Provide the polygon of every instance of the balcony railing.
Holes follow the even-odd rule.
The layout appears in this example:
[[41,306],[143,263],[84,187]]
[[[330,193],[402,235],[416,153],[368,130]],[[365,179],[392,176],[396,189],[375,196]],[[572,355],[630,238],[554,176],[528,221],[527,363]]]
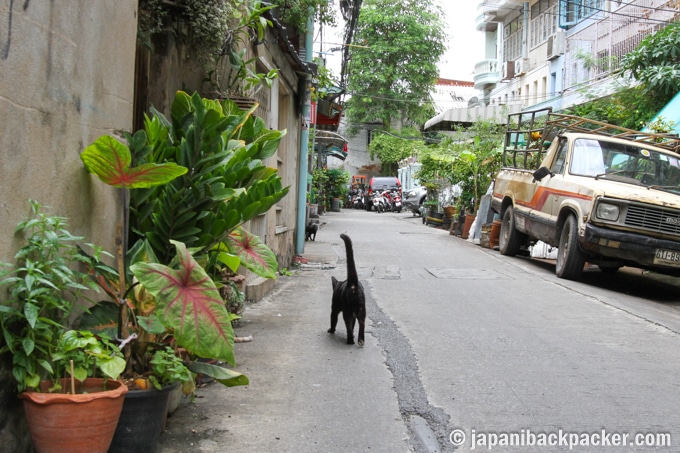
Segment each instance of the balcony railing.
[[489,85],[494,85],[500,82],[501,77],[498,59],[488,59],[480,62],[475,65],[474,74],[475,89],[482,89]]

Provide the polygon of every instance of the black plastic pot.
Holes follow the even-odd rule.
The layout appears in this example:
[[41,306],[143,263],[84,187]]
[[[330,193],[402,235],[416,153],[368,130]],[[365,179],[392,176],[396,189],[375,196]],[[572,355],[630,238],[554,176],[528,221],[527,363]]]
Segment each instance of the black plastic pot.
[[168,397],[172,389],[180,383],[176,383],[159,390],[154,389],[144,390],[131,390],[126,394],[121,415],[108,453],[126,453],[135,452],[154,453],[158,451],[159,438],[167,412]]

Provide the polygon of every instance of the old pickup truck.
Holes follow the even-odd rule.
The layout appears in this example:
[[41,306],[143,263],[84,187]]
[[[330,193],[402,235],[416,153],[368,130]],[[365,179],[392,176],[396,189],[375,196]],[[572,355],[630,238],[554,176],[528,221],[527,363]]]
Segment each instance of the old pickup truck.
[[596,265],[604,272],[615,272],[624,265],[680,276],[680,140],[677,136],[639,132],[575,116],[552,113],[550,108],[509,115],[503,157],[503,167],[495,178],[491,206],[501,219],[499,248],[502,255],[514,256],[539,240],[557,248],[556,273],[560,278],[579,279],[586,263]]

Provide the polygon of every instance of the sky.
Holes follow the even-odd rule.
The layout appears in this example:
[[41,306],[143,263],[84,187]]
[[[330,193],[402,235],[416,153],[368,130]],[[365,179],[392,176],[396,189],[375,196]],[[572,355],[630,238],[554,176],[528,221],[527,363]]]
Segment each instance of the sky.
[[[448,40],[446,42],[448,49],[440,63],[440,78],[468,81],[473,81],[474,64],[484,59],[484,33],[476,30],[477,7],[480,1],[470,0],[437,0],[445,14],[444,20],[447,25]],[[342,30],[334,30],[325,28],[322,35],[315,33],[315,57],[321,48],[326,51],[337,46],[332,43],[343,43]],[[342,52],[337,51],[324,54],[327,60],[327,66],[339,77]]]
[[484,59],[484,33],[476,30],[476,20],[478,16],[477,7],[480,2],[472,0],[438,0],[445,13],[445,20],[448,26],[447,32],[449,36],[447,50],[440,63],[440,77],[450,79],[468,81],[473,81],[474,65]]

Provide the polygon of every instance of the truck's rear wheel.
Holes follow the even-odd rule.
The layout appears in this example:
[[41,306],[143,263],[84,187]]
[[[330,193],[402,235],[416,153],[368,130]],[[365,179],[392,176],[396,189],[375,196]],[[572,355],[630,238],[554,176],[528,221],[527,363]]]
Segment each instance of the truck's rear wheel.
[[581,276],[585,262],[585,257],[579,248],[578,241],[578,226],[576,218],[572,215],[568,215],[561,232],[557,256],[556,269],[556,275],[561,278],[573,280]]
[[515,219],[513,209],[512,207],[508,207],[504,212],[502,220],[499,241],[499,250],[502,255],[511,256],[515,256],[519,251],[526,237],[523,233],[519,232],[515,227]]

